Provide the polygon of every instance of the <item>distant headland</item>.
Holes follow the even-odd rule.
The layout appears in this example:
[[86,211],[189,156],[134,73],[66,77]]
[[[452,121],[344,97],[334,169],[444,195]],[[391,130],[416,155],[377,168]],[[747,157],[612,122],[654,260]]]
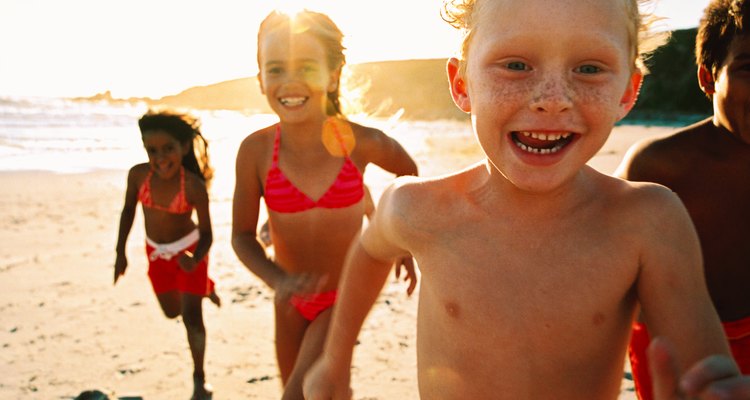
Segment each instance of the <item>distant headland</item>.
[[[468,117],[453,104],[448,88],[448,83],[445,71],[446,59],[422,59],[376,62],[348,65],[343,84],[346,93],[356,93],[356,97],[345,95],[345,100],[359,102],[354,105],[355,110],[377,117],[388,117],[399,114],[401,118],[412,120],[463,119]],[[673,31],[669,43],[655,52],[648,62],[650,73],[645,78],[637,104],[624,122],[643,123],[670,121],[677,124],[697,120],[712,114],[711,104],[698,87],[693,50],[696,33],[696,28]],[[73,98],[77,101],[104,101],[112,103],[144,103],[150,106],[162,105],[172,107],[211,110],[232,110],[247,113],[271,113],[270,109],[259,88],[256,77],[247,77],[209,85],[189,88],[177,94],[156,99],[133,97],[125,99],[113,98],[109,91],[89,97]]]

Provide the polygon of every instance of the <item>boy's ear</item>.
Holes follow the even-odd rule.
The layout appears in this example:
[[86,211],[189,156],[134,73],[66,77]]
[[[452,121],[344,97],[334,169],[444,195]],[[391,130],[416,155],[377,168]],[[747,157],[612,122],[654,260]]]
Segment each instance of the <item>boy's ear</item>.
[[452,56],[447,63],[447,71],[451,93],[454,103],[463,111],[467,113],[471,112],[470,98],[469,97],[466,82],[459,72],[459,60]]
[[631,76],[628,82],[625,92],[620,101],[620,115],[618,119],[619,120],[625,117],[634,106],[638,97],[643,79],[643,74],[639,71],[635,71]]
[[697,72],[697,76],[700,88],[707,95],[712,96],[715,92],[715,83],[713,75],[710,71],[705,68],[705,66],[700,66]]

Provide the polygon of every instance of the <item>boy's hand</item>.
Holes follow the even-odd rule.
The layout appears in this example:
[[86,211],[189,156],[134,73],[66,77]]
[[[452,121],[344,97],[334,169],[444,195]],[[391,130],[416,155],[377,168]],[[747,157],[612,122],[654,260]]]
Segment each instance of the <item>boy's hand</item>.
[[193,271],[197,267],[197,263],[190,253],[186,252],[182,252],[179,256],[178,261],[180,268],[184,271],[189,273]]
[[124,275],[128,264],[126,256],[123,254],[117,254],[116,261],[114,267],[114,279],[113,284],[116,284],[120,276]]
[[352,399],[352,391],[349,385],[350,381],[350,374],[348,366],[337,374],[329,359],[323,354],[310,368],[306,374],[303,383],[303,394],[305,400],[348,400]]
[[648,350],[649,364],[653,382],[654,398],[661,400],[686,399],[750,399],[750,376],[744,376],[740,375],[733,360],[726,355],[715,355],[707,357],[690,367],[688,371],[680,375],[675,356],[675,352],[670,343],[662,338],[655,338],[651,343]]
[[396,260],[395,265],[395,274],[397,281],[400,277],[402,268],[406,269],[406,273],[404,277],[404,281],[409,281],[409,285],[407,289],[407,295],[411,296],[415,289],[417,284],[418,280],[414,265],[414,261],[411,256],[407,256]]

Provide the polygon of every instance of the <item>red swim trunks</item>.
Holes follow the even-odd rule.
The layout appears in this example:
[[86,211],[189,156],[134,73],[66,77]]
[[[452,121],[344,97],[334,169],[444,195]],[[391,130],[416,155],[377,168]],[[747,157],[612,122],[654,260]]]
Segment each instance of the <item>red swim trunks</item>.
[[181,269],[178,262],[178,258],[185,250],[193,252],[197,246],[198,239],[197,230],[187,236],[175,242],[164,244],[157,244],[147,238],[146,249],[149,261],[148,275],[155,293],[159,294],[171,291],[179,291],[205,297],[214,291],[214,283],[208,276],[208,254],[201,260],[193,271],[188,273]]
[[[636,321],[633,326],[629,350],[629,357],[637,394],[640,400],[653,400],[652,385],[648,366],[647,353],[647,349],[650,342],[650,335],[645,325]],[[742,373],[746,375],[750,374],[750,317],[741,320],[721,323],[729,342],[731,352]]]
[[290,304],[294,306],[303,317],[309,321],[313,321],[320,313],[331,307],[335,303],[337,295],[337,291],[328,291],[330,292],[302,295],[293,295],[290,300]]

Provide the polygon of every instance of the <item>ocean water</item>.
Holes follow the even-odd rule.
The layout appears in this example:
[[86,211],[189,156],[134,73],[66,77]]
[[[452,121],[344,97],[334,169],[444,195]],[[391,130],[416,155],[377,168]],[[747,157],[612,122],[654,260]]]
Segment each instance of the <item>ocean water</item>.
[[[111,104],[104,102],[84,102],[58,98],[0,97],[0,171],[48,171],[58,173],[79,173],[97,170],[126,170],[133,165],[147,160],[136,122],[147,109],[146,104]],[[358,118],[354,116],[352,120],[381,129],[398,140],[415,158],[427,164],[425,157],[442,149],[455,151],[452,157],[470,156],[468,162],[479,158],[469,124],[461,121],[401,121],[396,118],[388,119]],[[255,130],[273,123],[277,120],[274,115],[264,114],[247,115],[231,111],[205,111],[195,110],[191,113],[201,118],[203,134],[209,142],[210,155],[218,173],[228,167],[232,171],[237,148],[242,139]],[[430,175],[441,172],[443,163],[437,164]]]
[[[100,170],[126,171],[135,164],[147,161],[136,122],[147,110],[146,104],[112,104],[105,102],[85,102],[56,98],[22,98],[0,97],[0,172],[19,171],[46,171],[60,174],[81,173]],[[350,116],[353,121],[380,129],[397,140],[417,162],[421,176],[434,176],[459,170],[480,160],[482,155],[468,121],[447,120],[427,121],[410,121],[399,119],[398,114],[390,118],[378,118]],[[201,119],[203,135],[209,143],[211,163],[215,171],[211,192],[215,200],[231,199],[234,186],[234,164],[239,143],[253,131],[276,122],[278,118],[272,114],[247,114],[231,111],[208,111],[194,110],[190,112]],[[650,126],[628,124],[615,127],[609,140],[589,164],[605,173],[612,173],[629,146],[636,141],[648,136],[668,134],[676,129],[674,125]],[[365,181],[376,197],[390,182],[393,176],[375,166],[369,166],[365,174]]]

